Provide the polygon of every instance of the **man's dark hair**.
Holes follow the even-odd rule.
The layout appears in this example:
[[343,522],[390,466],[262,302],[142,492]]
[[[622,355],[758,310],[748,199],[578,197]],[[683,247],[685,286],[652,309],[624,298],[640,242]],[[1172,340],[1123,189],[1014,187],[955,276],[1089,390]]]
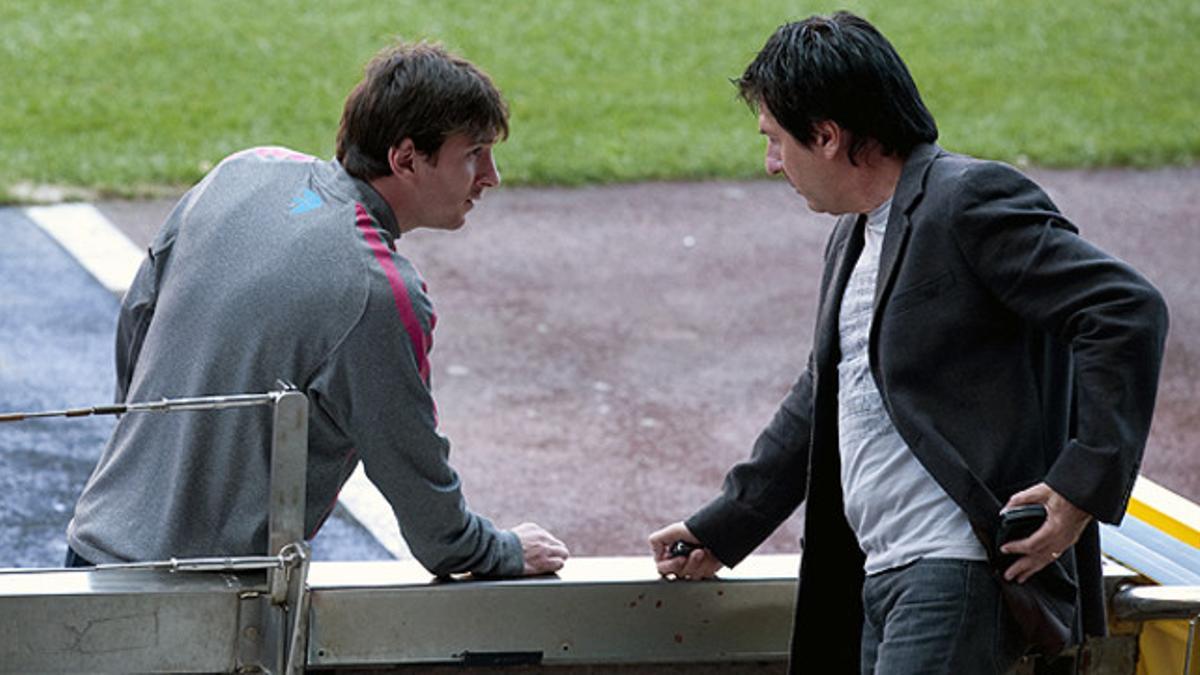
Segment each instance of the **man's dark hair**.
[[815,138],[815,124],[829,119],[850,132],[852,138],[848,153],[851,163],[872,138],[885,155],[907,157],[917,144],[934,142],[938,136],[936,123],[925,106],[905,64],[887,39],[868,21],[843,10],[830,17],[815,16],[779,27],[735,84],[741,97],[754,109],[764,105],[785,130],[807,148]]
[[449,53],[440,44],[396,44],[380,52],[367,64],[364,78],[347,97],[337,137],[336,157],[348,173],[363,180],[369,180],[389,174],[388,151],[410,137],[417,151],[433,158],[449,135],[462,133],[480,142],[506,138],[508,134],[508,110],[503,98],[487,75],[468,61]]

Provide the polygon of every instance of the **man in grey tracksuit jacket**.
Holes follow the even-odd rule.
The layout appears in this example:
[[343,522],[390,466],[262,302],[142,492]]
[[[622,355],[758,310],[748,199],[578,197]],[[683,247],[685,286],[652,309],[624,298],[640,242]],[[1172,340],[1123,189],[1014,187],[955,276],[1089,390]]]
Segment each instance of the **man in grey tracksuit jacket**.
[[[281,148],[256,148],[228,157],[179,202],[157,236],[122,305],[117,334],[117,400],[124,401],[268,391],[279,378],[295,383],[311,400],[305,537],[313,537],[335,504],[339,490],[361,459],[367,475],[393,506],[403,534],[416,558],[433,573],[467,572],[505,577],[560,568],[567,550],[537,525],[504,532],[466,507],[458,475],[447,462],[449,443],[438,431],[428,358],[436,318],[418,271],[395,250],[401,231],[419,226],[456,228],[482,190],[499,182],[490,153],[492,138],[481,141],[452,129],[433,154],[414,149],[393,159],[397,171],[365,180],[351,175],[340,160],[323,161]],[[122,416],[81,496],[67,531],[73,554],[93,563],[210,555],[260,555],[267,552],[270,412],[265,408]],[[385,51],[369,68],[405,67],[449,68],[478,89],[480,73],[436,48],[420,45]],[[344,120],[338,156],[353,165],[368,151],[347,135]],[[430,203],[462,204],[461,213],[430,216]],[[457,169],[455,189],[466,190],[460,199],[443,179]]]

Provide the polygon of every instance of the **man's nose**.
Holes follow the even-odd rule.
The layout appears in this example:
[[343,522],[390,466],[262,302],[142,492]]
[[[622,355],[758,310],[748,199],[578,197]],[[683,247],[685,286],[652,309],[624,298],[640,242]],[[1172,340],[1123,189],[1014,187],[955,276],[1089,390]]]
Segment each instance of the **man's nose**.
[[783,171],[783,165],[779,158],[773,156],[769,154],[765,158],[765,171],[770,175],[775,175]]
[[492,155],[489,152],[484,160],[478,176],[477,181],[480,187],[488,188],[497,187],[501,182],[500,174]]

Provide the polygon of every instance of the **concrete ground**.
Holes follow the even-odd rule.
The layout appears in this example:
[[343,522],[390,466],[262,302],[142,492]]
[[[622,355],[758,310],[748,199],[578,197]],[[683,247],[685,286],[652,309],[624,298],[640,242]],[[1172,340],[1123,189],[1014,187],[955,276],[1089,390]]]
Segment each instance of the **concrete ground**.
[[[535,520],[561,536],[577,555],[643,554],[649,531],[687,515],[714,495],[728,466],[742,458],[802,366],[809,350],[821,255],[832,219],[811,214],[783,182],[659,183],[566,189],[503,188],[488,194],[458,233],[419,232],[404,236],[398,247],[424,272],[439,318],[432,361],[442,427],[454,445],[451,460],[461,472],[471,506],[504,526]],[[1164,293],[1172,311],[1172,326],[1157,413],[1142,473],[1194,501],[1200,501],[1200,383],[1200,229],[1200,167],[1145,171],[1031,171],[1086,237],[1142,270]],[[147,243],[172,203],[100,203],[99,208],[139,244]],[[793,518],[760,551],[795,552],[800,523]]]

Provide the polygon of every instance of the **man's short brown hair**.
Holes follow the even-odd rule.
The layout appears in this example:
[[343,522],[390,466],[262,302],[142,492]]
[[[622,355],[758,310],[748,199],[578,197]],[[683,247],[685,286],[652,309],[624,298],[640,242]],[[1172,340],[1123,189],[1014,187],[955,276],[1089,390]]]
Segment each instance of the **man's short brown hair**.
[[350,174],[363,180],[370,180],[391,173],[387,152],[406,138],[411,138],[417,151],[432,158],[450,135],[461,133],[481,142],[506,138],[508,134],[508,109],[500,93],[486,74],[469,62],[446,51],[441,45],[423,43],[399,44],[382,50],[366,66],[364,78],[349,95],[346,101],[337,137],[336,158]]

